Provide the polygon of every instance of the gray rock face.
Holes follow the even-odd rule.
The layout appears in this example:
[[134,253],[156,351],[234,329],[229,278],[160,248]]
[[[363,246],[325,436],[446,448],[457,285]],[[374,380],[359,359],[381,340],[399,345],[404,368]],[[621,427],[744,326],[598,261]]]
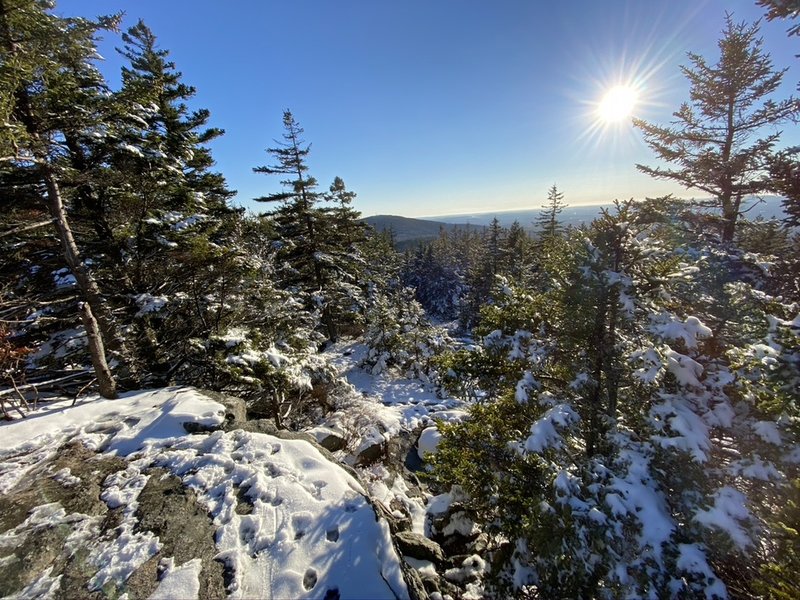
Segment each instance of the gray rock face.
[[331,452],[334,452],[345,449],[347,443],[345,439],[336,431],[327,427],[316,427],[308,431],[316,440],[320,446]]
[[419,534],[407,531],[402,531],[395,534],[395,538],[401,551],[404,555],[423,560],[429,560],[441,566],[445,563],[445,558],[443,550],[439,544]]
[[[89,599],[115,597],[125,594],[132,600],[148,598],[157,588],[160,575],[159,564],[162,558],[173,557],[177,566],[196,558],[201,558],[200,598],[225,598],[225,575],[223,565],[213,559],[217,552],[214,540],[215,526],[203,507],[198,504],[192,491],[182,486],[179,479],[159,469],[153,469],[138,498],[136,531],[151,532],[159,538],[161,550],[138,567],[122,585],[106,584],[100,590],[90,591],[90,580],[97,571],[97,564],[92,564],[89,552],[80,542],[66,540],[84,530],[94,531],[92,538],[104,539],[111,536],[122,520],[122,507],[111,509],[100,497],[107,476],[124,471],[128,463],[122,459],[98,455],[77,442],[61,447],[52,462],[43,464],[38,472],[32,473],[6,494],[0,497],[0,533],[14,530],[13,542],[0,549],[3,571],[0,580],[0,596],[14,596],[28,588],[25,597],[39,596],[28,587],[44,572],[50,569],[52,597]],[[60,514],[57,525],[40,526],[26,522],[36,510]]]
[[279,430],[273,421],[268,419],[255,419],[253,420],[247,420],[237,428],[242,429],[245,431],[256,433],[263,433],[271,435],[275,435]]
[[385,456],[386,451],[385,444],[382,442],[368,445],[365,446],[359,450],[355,457],[355,466],[366,466],[379,461]]
[[137,511],[138,527],[143,530],[151,531],[158,536],[162,546],[160,552],[149,560],[136,571],[127,582],[129,590],[138,587],[140,580],[142,588],[154,588],[135,595],[146,598],[155,590],[154,579],[160,557],[174,557],[177,566],[199,557],[202,562],[199,598],[225,598],[225,576],[223,564],[214,559],[217,553],[214,539],[216,528],[205,509],[197,503],[195,493],[183,485],[179,478],[168,474],[160,469],[154,469],[138,498],[139,507]]
[[[54,594],[66,598],[95,598],[100,596],[89,592],[86,586],[96,568],[89,564],[87,553],[69,553],[65,548],[66,540],[73,531],[69,526],[40,529],[25,526],[25,522],[33,510],[45,504],[63,508],[67,515],[75,514],[83,517],[82,522],[97,519],[114,526],[114,516],[99,497],[103,480],[110,474],[125,468],[125,461],[117,458],[98,458],[81,444],[71,444],[61,447],[52,462],[41,469],[31,472],[14,488],[0,498],[0,534],[14,529],[16,534],[0,550],[0,560],[4,564],[0,581],[0,597],[15,595],[28,586],[47,568],[51,568],[51,577],[62,576]],[[57,477],[65,469],[69,469],[70,479]]]

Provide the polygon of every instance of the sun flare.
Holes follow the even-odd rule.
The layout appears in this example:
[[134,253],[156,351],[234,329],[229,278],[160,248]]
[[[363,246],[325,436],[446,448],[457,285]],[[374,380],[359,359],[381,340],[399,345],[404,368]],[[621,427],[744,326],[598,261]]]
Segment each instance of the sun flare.
[[598,105],[598,113],[600,118],[603,122],[610,123],[622,121],[630,117],[638,99],[638,94],[636,90],[630,86],[620,85],[609,90]]

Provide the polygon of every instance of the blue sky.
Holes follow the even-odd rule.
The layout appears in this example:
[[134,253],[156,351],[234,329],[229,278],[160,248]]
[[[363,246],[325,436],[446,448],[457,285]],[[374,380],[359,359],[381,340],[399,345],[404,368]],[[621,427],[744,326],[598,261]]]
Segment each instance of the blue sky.
[[[252,173],[252,167],[271,162],[264,150],[280,137],[282,110],[291,109],[312,145],[309,168],[325,189],[338,174],[357,195],[356,207],[364,214],[419,216],[534,208],[542,203],[550,186],[555,182],[573,206],[669,193],[693,195],[667,182],[655,181],[635,171],[635,162],[653,163],[651,154],[629,123],[597,128],[595,109],[605,90],[619,83],[635,82],[642,92],[636,115],[662,124],[688,95],[688,86],[679,71],[689,49],[714,60],[726,10],[738,20],[754,21],[764,13],[752,0],[586,0],[558,1],[414,0],[263,1],[175,0],[59,0],[56,13],[89,16],[125,11],[125,28],[144,18],[197,95],[192,106],[211,109],[212,125],[226,129],[226,135],[212,144],[218,168],[238,192],[235,202],[258,211],[270,207],[249,201],[279,188],[278,178]],[[762,23],[765,44],[777,67],[790,67],[782,93],[791,94],[800,78],[800,40],[786,38],[784,22]],[[111,35],[101,44],[102,70],[116,87],[121,60],[114,51],[120,40]],[[784,144],[800,142],[795,124],[785,126]]]

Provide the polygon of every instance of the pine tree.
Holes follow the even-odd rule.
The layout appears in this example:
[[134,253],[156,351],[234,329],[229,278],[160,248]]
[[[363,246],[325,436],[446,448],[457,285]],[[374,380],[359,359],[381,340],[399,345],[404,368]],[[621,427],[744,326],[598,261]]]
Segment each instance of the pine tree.
[[558,218],[560,214],[567,205],[563,202],[564,198],[563,193],[559,192],[555,183],[548,191],[547,203],[542,209],[534,223],[542,244],[546,241],[551,241],[560,235],[563,231],[563,225],[559,222]]
[[45,187],[44,201],[58,233],[67,266],[77,282],[83,301],[79,303],[80,316],[86,332],[91,359],[101,394],[109,398],[116,397],[116,384],[107,363],[105,345],[112,327],[110,317],[94,277],[83,260],[73,233],[61,188],[63,170],[59,160],[66,150],[64,142],[77,132],[92,130],[103,122],[102,111],[106,89],[105,82],[91,63],[95,55],[95,37],[100,31],[114,29],[118,21],[116,17],[102,18],[96,22],[84,19],[61,19],[49,13],[52,3],[36,0],[1,0],[0,5],[0,82],[0,115],[4,124],[0,141],[5,168],[28,173]]
[[720,59],[710,66],[705,58],[695,53],[687,54],[691,65],[681,67],[690,84],[690,102],[684,103],[674,115],[675,120],[672,126],[661,126],[634,118],[634,125],[643,132],[645,141],[655,153],[657,158],[673,164],[675,168],[653,167],[637,164],[637,169],[654,177],[678,182],[688,188],[698,189],[711,195],[713,204],[720,209],[722,218],[721,237],[723,242],[732,242],[744,199],[749,195],[762,193],[773,189],[766,172],[770,156],[781,132],[763,130],[793,118],[800,112],[800,104],[793,98],[776,101],[769,99],[781,83],[785,70],[775,71],[769,56],[764,50],[758,24],[734,23],[731,15],[727,15],[723,38],[719,41]]
[[[358,213],[349,206],[356,195],[347,191],[342,180],[338,177],[327,196],[316,191],[317,180],[309,175],[306,161],[310,148],[302,138],[303,130],[288,109],[283,116],[284,133],[282,142],[266,151],[276,159],[275,165],[255,167],[255,172],[271,175],[286,175],[287,179],[282,180],[283,190],[255,199],[260,202],[281,203],[271,214],[281,246],[277,259],[284,264],[282,285],[305,294],[308,308],[318,310],[329,341],[338,340],[340,324],[353,320],[353,316],[364,308],[358,285],[359,258],[352,247],[361,237],[357,221]],[[338,205],[332,209],[319,205],[326,200],[332,201]]]
[[514,221],[509,228],[505,238],[502,251],[504,256],[506,274],[516,282],[521,283],[526,276],[530,263],[530,241],[526,232],[518,221]]
[[131,62],[122,69],[122,88],[115,97],[119,114],[118,135],[111,149],[109,182],[111,190],[102,218],[111,222],[117,240],[133,254],[131,274],[135,286],[147,285],[153,261],[166,245],[157,240],[170,239],[173,223],[197,214],[209,223],[229,212],[226,202],[232,195],[220,174],[210,171],[214,161],[206,144],[224,133],[221,129],[206,127],[211,114],[205,109],[190,112],[186,104],[196,90],[181,81],[181,74],[168,59],[168,51],[158,48],[156,36],[140,21],[121,36],[125,46],[118,51]]

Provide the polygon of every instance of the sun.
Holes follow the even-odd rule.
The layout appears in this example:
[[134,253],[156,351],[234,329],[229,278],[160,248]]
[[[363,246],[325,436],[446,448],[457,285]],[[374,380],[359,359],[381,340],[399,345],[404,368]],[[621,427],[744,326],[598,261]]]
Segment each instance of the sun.
[[610,89],[604,96],[598,106],[598,113],[600,120],[606,123],[612,123],[621,121],[630,117],[635,106],[638,100],[638,91],[631,86],[619,85]]

